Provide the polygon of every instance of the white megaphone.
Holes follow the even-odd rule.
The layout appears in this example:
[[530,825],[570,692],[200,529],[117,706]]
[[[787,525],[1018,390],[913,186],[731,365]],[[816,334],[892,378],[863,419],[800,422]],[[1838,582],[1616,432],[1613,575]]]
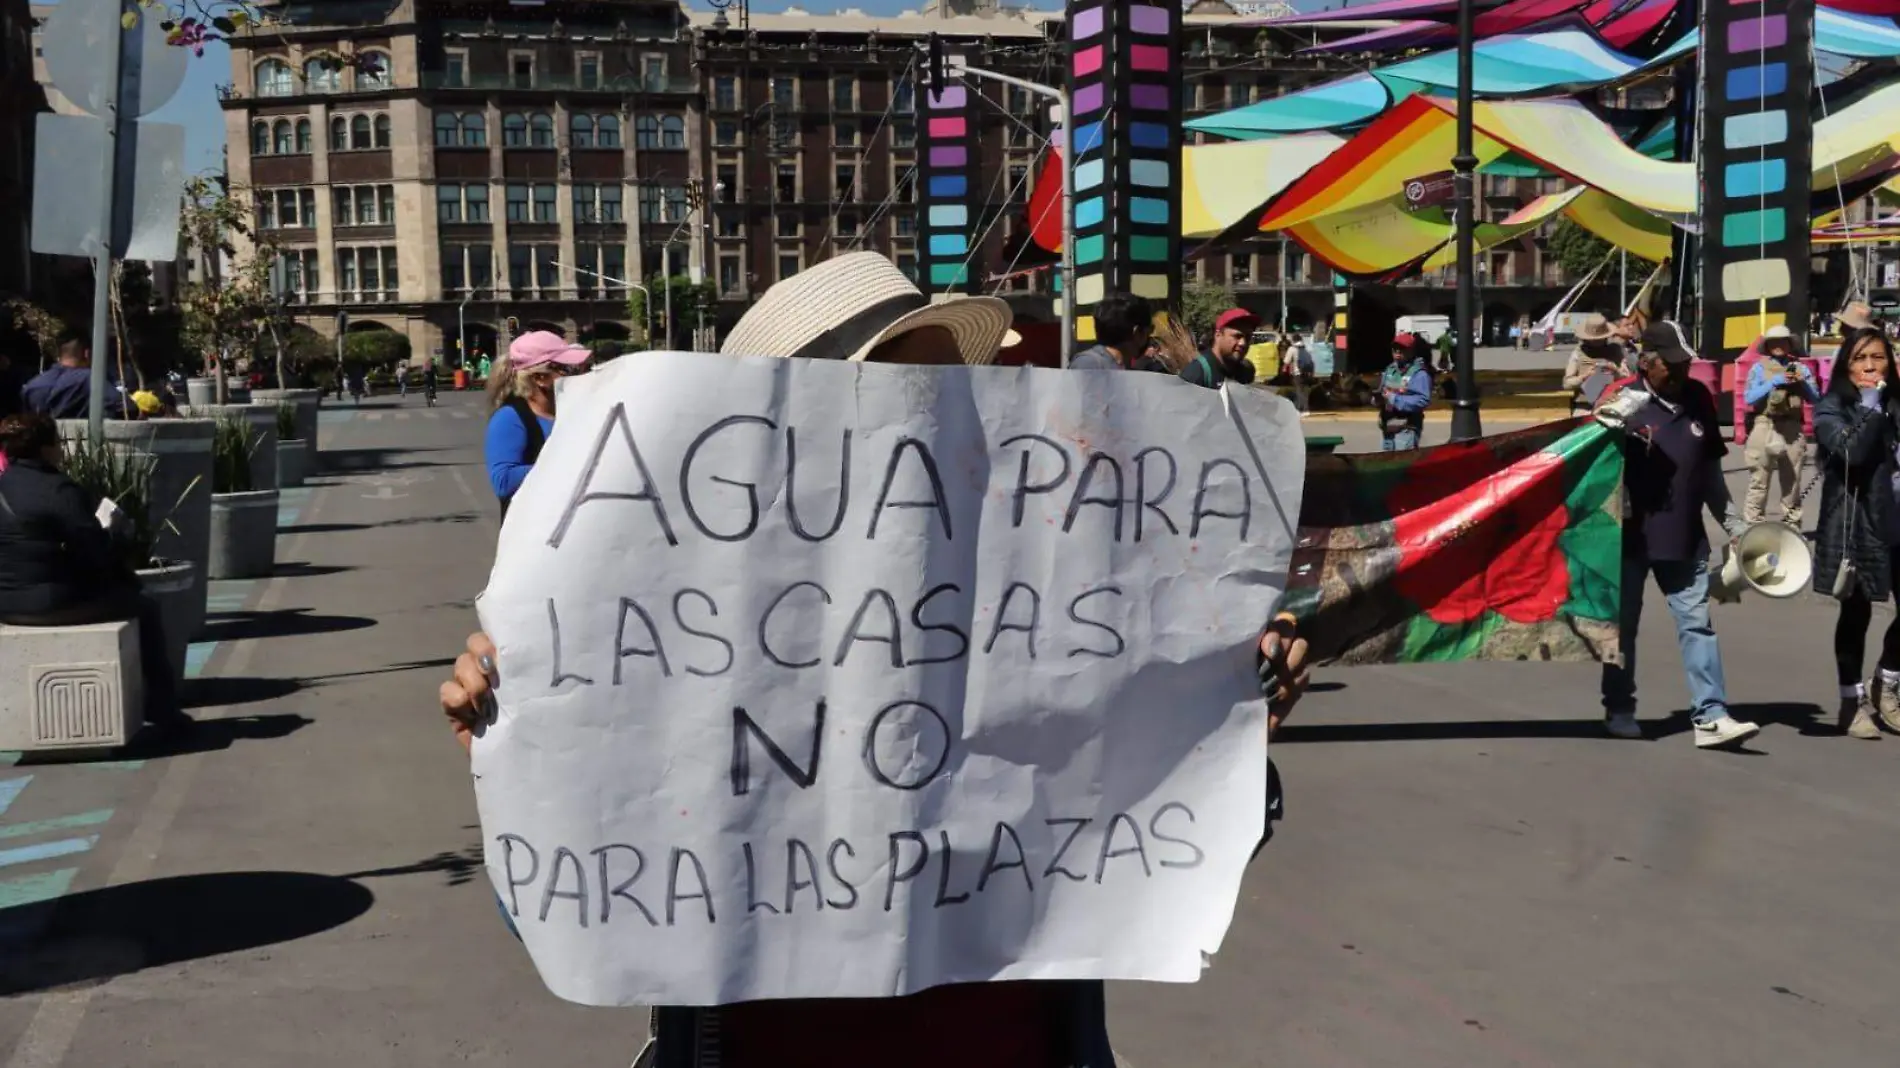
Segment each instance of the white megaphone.
[[1726,555],[1713,584],[1712,595],[1718,602],[1733,603],[1739,601],[1742,592],[1751,588],[1766,596],[1777,599],[1792,597],[1807,587],[1812,576],[1812,555],[1808,544],[1797,529],[1781,521],[1762,521],[1749,526]]

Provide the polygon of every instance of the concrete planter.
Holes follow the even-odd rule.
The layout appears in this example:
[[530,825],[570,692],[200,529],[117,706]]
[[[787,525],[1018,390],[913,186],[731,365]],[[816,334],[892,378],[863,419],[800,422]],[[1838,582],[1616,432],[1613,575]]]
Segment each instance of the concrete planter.
[[301,486],[305,483],[308,455],[305,447],[307,443],[300,439],[277,441],[277,468],[279,488],[288,488]]
[[250,420],[254,445],[250,465],[253,491],[274,490],[278,487],[277,475],[278,465],[277,460],[276,407],[275,403],[267,404],[235,403],[224,405],[195,406],[182,412],[192,417],[214,419],[227,414],[234,415]]
[[242,579],[268,576],[273,568],[279,496],[277,489],[241,493],[213,494],[212,498],[209,578],[214,579]]
[[201,407],[216,404],[216,379],[208,377],[197,377],[186,380],[187,405]]
[[203,626],[206,612],[201,571],[192,561],[168,562],[136,572],[143,592],[157,603],[165,634],[168,662],[175,680],[182,680],[188,643]]
[[[150,455],[154,461],[150,513],[158,531],[152,553],[160,559],[190,562],[197,599],[196,619],[203,619],[206,570],[209,558],[210,518],[212,488],[212,441],[216,425],[209,419],[177,419],[105,422],[106,440],[116,448],[125,448]],[[64,440],[84,440],[88,429],[85,420],[61,420],[58,426]],[[197,624],[182,636],[186,639],[196,636]]]
[[251,402],[275,404],[288,401],[296,407],[297,438],[303,440],[307,461],[303,469],[307,474],[317,471],[318,433],[319,414],[322,391],[313,389],[253,390]]

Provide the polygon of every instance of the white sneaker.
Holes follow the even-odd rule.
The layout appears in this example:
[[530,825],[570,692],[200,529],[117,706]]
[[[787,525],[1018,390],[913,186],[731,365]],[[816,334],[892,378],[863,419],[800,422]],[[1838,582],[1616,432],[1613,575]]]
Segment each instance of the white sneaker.
[[1696,747],[1701,748],[1718,748],[1740,743],[1756,735],[1760,729],[1757,724],[1739,721],[1727,715],[1710,723],[1692,723]]
[[1605,730],[1614,738],[1633,740],[1642,740],[1645,736],[1635,712],[1631,711],[1610,712],[1605,718]]

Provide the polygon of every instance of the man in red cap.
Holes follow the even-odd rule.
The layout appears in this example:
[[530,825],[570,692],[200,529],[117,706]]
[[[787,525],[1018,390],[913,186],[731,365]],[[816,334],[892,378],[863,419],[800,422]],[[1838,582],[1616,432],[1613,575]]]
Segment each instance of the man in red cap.
[[1428,351],[1415,335],[1401,331],[1392,341],[1392,361],[1381,375],[1380,422],[1383,451],[1403,451],[1418,448],[1425,410],[1431,401],[1432,383],[1426,355]]
[[1183,368],[1180,377],[1185,381],[1208,388],[1218,388],[1227,380],[1247,385],[1255,380],[1255,369],[1246,356],[1252,333],[1259,323],[1258,316],[1243,309],[1233,308],[1224,312],[1218,317],[1209,351],[1201,354]]

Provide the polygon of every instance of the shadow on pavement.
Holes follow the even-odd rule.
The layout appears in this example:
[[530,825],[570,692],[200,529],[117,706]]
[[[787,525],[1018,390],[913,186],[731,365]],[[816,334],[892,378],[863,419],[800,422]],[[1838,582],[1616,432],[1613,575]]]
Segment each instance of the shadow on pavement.
[[[1561,720],[1494,720],[1356,724],[1290,723],[1281,727],[1274,737],[1275,744],[1294,742],[1324,743],[1515,739],[1608,739],[1601,718]],[[1732,704],[1731,713],[1736,719],[1795,727],[1804,735],[1839,735],[1831,722],[1818,719],[1824,710],[1810,703]],[[1677,710],[1664,719],[1644,719],[1643,724],[1647,739],[1658,740],[1686,733],[1692,728],[1689,710]],[[1745,745],[1740,752],[1756,753]]]
[[310,718],[295,714],[264,715],[198,719],[192,732],[179,736],[170,736],[161,741],[149,741],[151,734],[138,736],[126,750],[129,756],[155,758],[226,750],[238,741],[274,740],[285,737],[313,722]]
[[369,890],[343,877],[296,872],[234,872],[160,878],[76,893],[47,903],[0,910],[0,996],[94,983],[145,969],[292,941],[341,926],[366,912],[376,899]]
[[304,688],[304,684],[294,679],[208,676],[184,680],[179,687],[180,705],[188,709],[247,704],[277,700],[291,695]]
[[198,640],[217,642],[336,633],[364,629],[375,626],[377,621],[366,617],[315,614],[306,608],[269,611],[245,611],[210,614]]
[[446,885],[457,886],[473,881],[483,870],[484,856],[480,845],[473,845],[462,850],[441,852],[425,859],[407,864],[347,873],[341,877],[351,879],[381,878],[421,874],[442,873]]
[[316,685],[340,680],[420,670],[443,670],[446,678],[446,669],[453,667],[456,657],[444,657],[413,661],[360,670],[303,677],[298,681],[305,685]]
[[358,474],[394,470],[456,466],[452,463],[428,460],[414,460],[397,458],[444,451],[439,448],[391,448],[326,449],[319,454],[321,474]]
[[300,562],[294,563],[275,563],[271,573],[272,577],[284,577],[299,578],[328,576],[358,570],[352,565],[323,565]]
[[1835,725],[1833,714],[1824,712],[1822,706],[1805,702],[1780,702],[1776,703],[1736,704],[1731,706],[1731,714],[1739,719],[1751,721],[1764,725],[1774,724],[1793,728],[1805,736],[1842,737],[1845,733]]
[[287,537],[296,535],[347,532],[373,529],[438,524],[465,524],[479,521],[479,514],[471,512],[462,512],[437,515],[399,518],[377,523],[321,523],[285,526],[278,528],[279,535]]

